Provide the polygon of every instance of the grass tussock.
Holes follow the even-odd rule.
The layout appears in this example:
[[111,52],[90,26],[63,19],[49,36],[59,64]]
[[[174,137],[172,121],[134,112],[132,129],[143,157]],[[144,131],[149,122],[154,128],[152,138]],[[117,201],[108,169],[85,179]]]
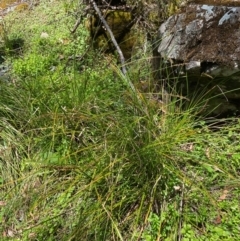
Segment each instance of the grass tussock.
[[[194,105],[185,109],[187,99],[181,98],[172,90],[170,102],[164,104],[161,100],[161,92],[143,92],[139,90],[137,72],[149,79],[147,58],[135,62],[128,76],[122,76],[116,67],[100,54],[92,53],[87,44],[88,33],[82,24],[73,36],[68,30],[76,20],[73,14],[79,7],[75,1],[44,1],[27,15],[23,12],[5,18],[9,38],[21,37],[25,43],[17,54],[6,51],[6,63],[12,66],[8,81],[1,81],[0,88],[0,216],[1,223],[0,232],[1,240],[105,240],[141,240],[148,241],[163,240],[167,241],[178,240],[239,240],[240,234],[238,224],[240,220],[239,211],[239,121],[234,119],[213,123],[197,115],[201,107]],[[48,33],[48,38],[41,39],[41,32]],[[25,24],[16,22],[17,18],[24,19]]]

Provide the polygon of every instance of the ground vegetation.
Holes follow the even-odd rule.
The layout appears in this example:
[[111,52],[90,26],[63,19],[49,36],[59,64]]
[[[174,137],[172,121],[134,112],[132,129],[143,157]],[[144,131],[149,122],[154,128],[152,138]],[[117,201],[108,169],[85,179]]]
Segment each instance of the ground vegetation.
[[199,114],[205,103],[204,94],[190,101],[176,92],[171,81],[168,103],[162,101],[162,92],[152,87],[151,59],[152,55],[151,44],[145,39],[139,41],[131,61],[127,66],[127,74],[123,75],[117,64],[117,58],[94,49],[89,41],[89,32],[83,20],[74,32],[71,31],[85,8],[76,0],[59,0],[47,1],[43,0],[31,10],[9,14],[3,19],[4,36],[1,46],[4,64],[9,70],[0,83],[0,240],[42,240],[46,241],[73,240],[105,241],[110,240],[174,241],[205,240],[239,240],[240,236],[239,224],[240,220],[239,209],[239,165],[240,159],[239,148],[239,119],[234,117],[226,119],[206,118]]

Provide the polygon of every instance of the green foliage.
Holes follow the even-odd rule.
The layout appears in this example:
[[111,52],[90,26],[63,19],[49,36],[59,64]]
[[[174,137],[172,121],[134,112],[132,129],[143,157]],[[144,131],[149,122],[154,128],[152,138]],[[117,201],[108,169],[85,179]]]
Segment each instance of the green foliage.
[[[22,12],[26,24],[18,25],[14,15],[8,21],[11,26],[8,35],[15,36],[16,32],[25,40],[21,55],[15,56],[9,55],[6,61],[12,65],[9,82],[0,82],[0,219],[1,225],[0,230],[1,240],[142,240],[150,241],[157,240],[239,240],[239,154],[239,120],[230,120],[218,130],[212,131],[210,126],[218,126],[222,123],[211,123],[196,116],[197,106],[183,110],[184,98],[180,98],[173,89],[169,103],[161,103],[162,92],[149,92],[152,87],[143,92],[138,87],[139,77],[148,79],[150,75],[147,57],[132,63],[128,76],[124,77],[114,64],[115,60],[94,52],[89,48],[86,41],[88,34],[82,24],[74,35],[70,34],[69,27],[74,25],[76,19],[72,13],[72,8],[78,7],[78,1],[45,1],[26,16]],[[49,35],[45,38],[40,38],[43,32]]]

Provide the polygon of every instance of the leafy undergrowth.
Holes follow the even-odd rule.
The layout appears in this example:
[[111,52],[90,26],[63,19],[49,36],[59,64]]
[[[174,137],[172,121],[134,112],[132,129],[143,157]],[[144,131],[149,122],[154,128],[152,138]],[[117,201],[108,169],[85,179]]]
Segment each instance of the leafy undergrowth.
[[[17,55],[8,54],[5,62],[12,66],[8,82],[2,81],[0,99],[0,215],[1,225],[0,230],[1,240],[105,240],[142,240],[146,241],[165,240],[239,240],[240,236],[239,224],[240,220],[239,209],[239,167],[240,157],[239,134],[240,122],[236,119],[232,119],[213,122],[196,116],[198,110],[197,106],[184,110],[184,101],[172,93],[173,99],[167,104],[162,103],[159,97],[162,93],[142,93],[134,87],[137,79],[122,76],[118,69],[100,54],[92,53],[87,44],[87,31],[81,25],[75,34],[71,35],[69,29],[76,21],[74,13],[80,7],[73,1],[44,1],[27,15],[23,12],[6,18],[8,39],[21,38],[24,43]],[[20,17],[25,20],[25,24],[16,20]]]

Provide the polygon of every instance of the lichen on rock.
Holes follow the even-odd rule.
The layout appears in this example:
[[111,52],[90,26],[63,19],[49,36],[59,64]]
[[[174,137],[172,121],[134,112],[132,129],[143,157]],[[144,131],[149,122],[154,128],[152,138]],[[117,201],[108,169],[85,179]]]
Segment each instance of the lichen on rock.
[[[232,111],[236,109],[232,106],[231,101],[235,103],[237,99],[240,100],[240,31],[240,7],[221,6],[191,3],[184,8],[181,12],[170,17],[161,26],[159,31],[161,42],[158,48],[158,52],[165,61],[169,62],[169,66],[179,66],[172,71],[176,76],[188,76],[188,87],[188,91],[193,92],[198,89],[205,88],[209,89],[210,96],[223,96],[219,99],[219,104],[224,100],[230,103],[229,108]],[[226,111],[227,108],[216,108],[216,110]],[[240,111],[239,104],[236,110]],[[181,86],[184,86],[183,81]],[[216,104],[216,101],[211,102]],[[226,107],[225,101],[224,107]]]

